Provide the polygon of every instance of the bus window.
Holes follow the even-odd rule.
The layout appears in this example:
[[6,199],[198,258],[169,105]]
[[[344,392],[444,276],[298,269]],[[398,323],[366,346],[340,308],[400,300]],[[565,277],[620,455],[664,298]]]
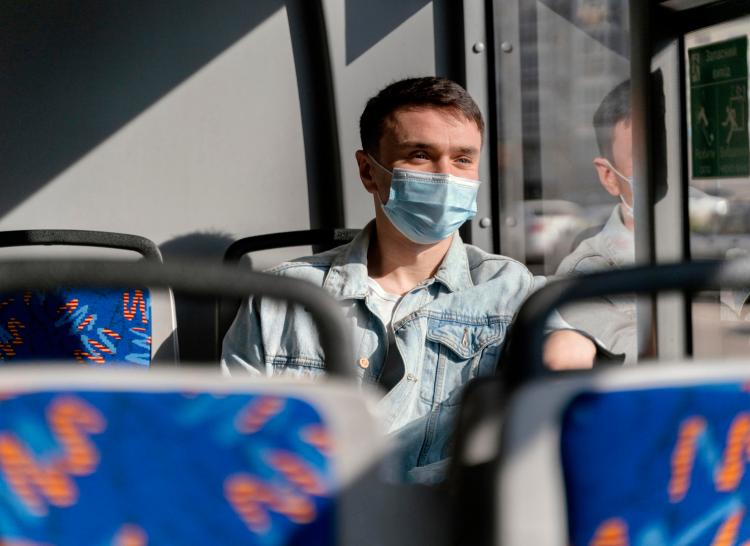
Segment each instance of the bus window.
[[[750,255],[750,148],[748,136],[748,36],[750,32],[750,15],[696,31],[685,36],[685,81],[686,94],[688,182],[688,209],[691,255],[693,259],[710,258],[736,258]],[[719,293],[704,293],[695,298],[692,305],[693,317],[693,351],[696,356],[745,355],[749,346],[746,317],[750,308],[743,304],[748,294],[741,291],[723,291]]]
[[[518,14],[505,2],[496,1],[496,45],[499,128],[500,230],[501,252],[521,260],[536,274],[565,276],[587,273],[634,263],[633,171],[631,134],[629,1],[625,0],[538,0],[519,3]],[[608,347],[635,360],[635,298],[622,298],[581,304],[563,311],[563,317],[571,324],[596,336]],[[515,15],[520,21],[517,37],[505,20]],[[514,66],[521,87],[514,103]]]
[[[518,36],[512,36],[504,22],[514,8],[496,1],[497,69],[501,127],[499,131],[501,196],[501,252],[523,260],[536,274],[554,274],[562,261],[582,241],[604,225],[620,201],[601,186],[594,159],[609,154],[600,152],[593,124],[594,115],[605,97],[629,77],[629,37],[628,2],[624,0],[579,0],[572,2],[539,0],[520,3]],[[513,86],[510,71],[515,60],[520,77],[520,92],[517,105],[511,104]]]

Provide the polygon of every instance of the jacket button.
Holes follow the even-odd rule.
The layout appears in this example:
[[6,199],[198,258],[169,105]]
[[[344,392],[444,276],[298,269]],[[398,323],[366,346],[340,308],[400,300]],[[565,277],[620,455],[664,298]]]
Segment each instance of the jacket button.
[[364,357],[362,358],[360,358],[358,362],[359,366],[363,369],[367,369],[369,366],[369,359]]

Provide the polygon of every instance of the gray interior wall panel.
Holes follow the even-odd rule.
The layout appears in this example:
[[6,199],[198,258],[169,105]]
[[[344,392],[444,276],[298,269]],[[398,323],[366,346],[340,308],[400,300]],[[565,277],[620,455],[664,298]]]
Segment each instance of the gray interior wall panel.
[[[5,207],[0,229],[18,229],[58,227],[131,232],[148,237],[165,247],[166,258],[175,247],[187,255],[206,254],[219,255],[230,238],[273,231],[308,228],[307,187],[298,90],[287,14],[281,0],[247,3],[227,2],[211,13],[223,13],[215,28],[184,28],[184,43],[164,38],[149,45],[153,48],[135,68],[118,49],[118,28],[99,38],[102,51],[61,59],[65,66],[32,65],[34,80],[63,88],[92,89],[87,100],[96,106],[70,104],[69,112],[59,112],[40,119],[28,146],[38,146],[33,153],[14,154],[10,172],[3,176],[4,193],[22,196]],[[226,32],[226,41],[214,49],[204,63],[174,77],[160,65],[149,66],[149,59],[171,58],[192,53],[171,51],[177,45],[194,48],[193,54],[213,38],[208,31]],[[27,173],[66,146],[71,138],[89,145],[68,156],[63,168],[35,181],[38,187],[24,195],[12,186],[31,183]],[[163,70],[164,85],[127,118],[124,103],[143,92],[139,79],[158,80]],[[150,41],[149,26],[160,24],[165,34],[181,32],[154,13],[154,20],[124,30],[133,40]],[[67,28],[65,18],[58,19],[55,30],[73,45],[89,27]],[[116,13],[100,10],[91,2],[87,16],[92,26],[105,26]],[[147,12],[138,2],[118,8],[129,16]],[[54,103],[65,90],[52,90],[44,108],[65,107]],[[34,83],[20,78],[12,82],[18,96]],[[120,126],[111,127],[112,116],[123,115]],[[42,138],[51,131],[58,131],[57,141]],[[86,140],[89,132],[104,136]],[[58,126],[43,126],[58,120]],[[53,50],[40,53],[55,56]],[[11,96],[17,103],[24,98]]]
[[359,118],[368,98],[392,81],[405,77],[435,74],[434,28],[432,3],[426,0],[407,0],[384,3],[367,0],[324,0],[324,5],[331,52],[343,173],[344,202],[346,227],[360,228],[374,216],[372,199],[361,186],[354,154],[360,148],[359,129]]

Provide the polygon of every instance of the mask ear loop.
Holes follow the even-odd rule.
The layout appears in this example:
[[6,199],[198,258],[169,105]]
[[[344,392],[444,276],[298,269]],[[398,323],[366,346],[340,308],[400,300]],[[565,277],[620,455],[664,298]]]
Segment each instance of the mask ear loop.
[[393,176],[393,172],[389,170],[386,168],[375,159],[371,154],[367,153],[367,157],[379,168],[383,171],[387,173],[391,176]]
[[[402,235],[411,241],[417,243],[414,241],[399,227],[397,223],[392,217],[388,211],[383,203],[379,192],[377,192],[377,202],[376,200],[377,205],[388,220]],[[377,161],[371,154],[367,153],[367,157],[379,168],[383,171],[388,174],[392,177],[393,173]]]
[[[393,177],[393,173],[381,164],[370,154],[366,153],[367,157],[379,168],[386,173],[392,177]],[[385,212],[387,217],[387,213],[385,210],[385,206],[383,203],[379,192],[377,192],[377,202],[381,209]],[[389,219],[390,221],[390,216]]]
[[621,204],[624,208],[626,213],[630,218],[634,218],[634,211],[632,206],[627,204],[627,203],[622,196],[621,194],[620,196]]
[[[631,191],[632,196],[634,192],[633,179],[631,175],[631,177],[627,177],[614,167],[608,159],[605,159],[608,167],[618,176],[629,184]],[[626,213],[632,218],[634,218],[634,213],[633,206],[628,204],[627,203],[621,193],[619,197],[624,208]]]

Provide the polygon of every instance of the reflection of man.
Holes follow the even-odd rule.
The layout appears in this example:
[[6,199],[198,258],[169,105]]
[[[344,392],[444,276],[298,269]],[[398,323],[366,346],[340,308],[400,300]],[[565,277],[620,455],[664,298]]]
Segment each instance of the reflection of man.
[[[358,372],[364,382],[381,385],[388,391],[379,404],[379,412],[405,449],[404,465],[412,480],[429,481],[439,478],[449,451],[449,438],[462,386],[474,376],[492,374],[508,327],[520,303],[541,283],[521,263],[463,244],[456,230],[475,213],[483,123],[480,111],[466,91],[453,82],[438,78],[417,78],[394,83],[369,100],[359,123],[363,149],[356,152],[359,173],[366,191],[372,195],[376,218],[349,244],[316,256],[281,264],[271,272],[303,279],[325,288],[339,300],[353,327]],[[325,365],[314,326],[303,310],[256,297],[245,302],[224,341],[222,365],[225,372],[278,373],[304,377],[319,375]],[[591,366],[595,349],[591,341],[570,329],[551,333],[545,347],[545,361],[552,368]]]
[[[596,235],[581,242],[577,248],[562,261],[557,271],[558,275],[589,273],[632,264],[634,260],[632,154],[632,138],[630,96],[630,82],[626,81],[614,88],[604,99],[594,115],[594,125],[600,156],[592,160],[604,190],[621,201],[614,208],[606,224]],[[612,353],[625,353],[625,363],[634,363],[637,357],[635,317],[635,305],[632,297],[607,297],[569,307],[561,312],[564,319],[574,326],[589,333],[599,339]]]

